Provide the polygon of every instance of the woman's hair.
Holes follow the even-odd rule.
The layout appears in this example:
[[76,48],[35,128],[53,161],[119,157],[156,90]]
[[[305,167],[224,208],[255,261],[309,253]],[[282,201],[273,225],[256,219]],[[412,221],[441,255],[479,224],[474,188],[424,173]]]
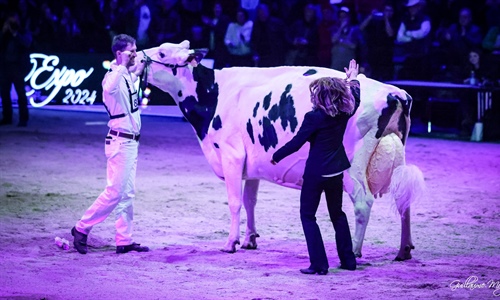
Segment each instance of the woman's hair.
[[320,108],[327,114],[333,117],[342,112],[350,114],[354,111],[355,105],[355,100],[349,88],[354,84],[360,84],[356,81],[348,82],[344,79],[329,77],[324,77],[315,80],[310,83],[309,87],[311,95],[311,100],[314,109]]

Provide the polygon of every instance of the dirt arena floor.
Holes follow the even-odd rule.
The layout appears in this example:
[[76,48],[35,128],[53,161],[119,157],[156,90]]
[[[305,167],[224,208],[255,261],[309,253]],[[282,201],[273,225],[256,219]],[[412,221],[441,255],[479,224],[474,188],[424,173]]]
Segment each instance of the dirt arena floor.
[[[107,115],[102,113],[64,112],[31,108],[31,119],[28,128],[0,126],[0,299],[367,299],[500,299],[500,144],[411,137],[407,146],[407,162],[418,166],[423,171],[428,189],[427,196],[412,207],[413,259],[403,262],[394,261],[400,243],[400,222],[389,198],[376,199],[363,246],[363,257],[358,260],[359,268],[355,272],[339,270],[333,231],[323,199],[317,216],[326,246],[331,268],[327,276],[303,275],[298,270],[309,265],[306,247],[299,219],[299,192],[262,181],[256,211],[259,236],[257,250],[239,249],[234,255],[220,252],[228,234],[230,218],[224,183],[215,176],[206,162],[190,125],[178,118],[144,116],[138,167],[134,236],[136,241],[152,248],[148,253],[131,253],[119,255],[115,253],[113,216],[95,227],[89,236],[89,254],[81,255],[71,246],[69,250],[59,249],[53,241],[57,236],[73,241],[69,231],[105,186],[104,138],[107,131]],[[354,232],[354,217],[352,203],[345,193],[344,208]],[[243,210],[242,223],[247,220]]]

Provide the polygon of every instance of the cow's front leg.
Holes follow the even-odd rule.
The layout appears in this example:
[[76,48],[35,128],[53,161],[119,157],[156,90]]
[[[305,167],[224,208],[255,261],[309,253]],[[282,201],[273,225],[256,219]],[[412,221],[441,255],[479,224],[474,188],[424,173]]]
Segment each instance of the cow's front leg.
[[242,205],[242,176],[244,159],[237,159],[233,153],[233,160],[226,160],[222,163],[228,198],[228,204],[231,216],[231,224],[228,239],[222,250],[223,252],[232,253],[236,252],[236,245],[240,243],[240,213]]
[[365,234],[374,200],[372,194],[365,194],[364,190],[357,183],[357,187],[355,187],[356,192],[351,198],[354,204],[355,220],[356,220],[355,231],[353,238],[353,251],[356,257],[362,257],[362,253],[361,251]]
[[415,248],[412,242],[411,234],[410,215],[410,208],[408,207],[402,215],[401,213],[401,240],[400,249],[396,258],[394,259],[397,261],[402,261],[407,260],[412,258],[411,254],[411,250]]
[[243,195],[243,204],[245,208],[247,215],[247,223],[246,234],[245,239],[241,247],[245,249],[256,249],[257,245],[256,238],[260,236],[256,233],[255,220],[255,208],[257,200],[257,196],[259,184],[259,180],[246,180]]

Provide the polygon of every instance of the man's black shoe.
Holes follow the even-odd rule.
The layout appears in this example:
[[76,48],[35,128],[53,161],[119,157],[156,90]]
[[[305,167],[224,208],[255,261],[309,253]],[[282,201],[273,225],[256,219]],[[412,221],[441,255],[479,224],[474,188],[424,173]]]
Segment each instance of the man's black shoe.
[[85,254],[88,252],[87,243],[87,235],[79,232],[79,230],[78,232],[74,226],[71,230],[71,233],[74,238],[73,244],[77,251],[81,254]]
[[127,253],[131,251],[144,252],[148,252],[149,250],[149,248],[145,246],[140,246],[140,244],[134,243],[133,244],[124,246],[117,246],[116,249],[116,253],[118,254]]
[[328,270],[317,270],[310,268],[306,268],[308,269],[300,269],[300,272],[304,274],[308,274],[313,275],[311,274],[326,275],[328,272]]
[[19,127],[27,127],[27,121],[19,121],[18,125],[16,126]]

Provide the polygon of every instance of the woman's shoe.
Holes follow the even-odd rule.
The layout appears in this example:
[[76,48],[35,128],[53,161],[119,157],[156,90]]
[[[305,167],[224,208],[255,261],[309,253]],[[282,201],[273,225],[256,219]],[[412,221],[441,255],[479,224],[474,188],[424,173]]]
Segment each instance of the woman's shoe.
[[317,270],[310,268],[306,268],[308,269],[300,269],[300,272],[304,274],[310,274],[326,275],[328,272],[328,270]]

